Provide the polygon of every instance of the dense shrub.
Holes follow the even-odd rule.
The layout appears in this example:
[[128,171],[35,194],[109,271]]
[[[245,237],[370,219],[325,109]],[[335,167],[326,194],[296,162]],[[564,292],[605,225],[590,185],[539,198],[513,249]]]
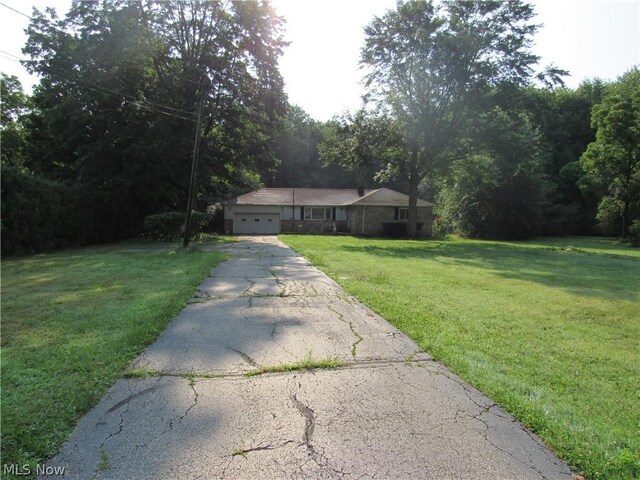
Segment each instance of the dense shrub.
[[16,168],[3,166],[2,171],[1,233],[3,254],[25,253],[35,251],[41,251],[68,246],[110,241],[115,239],[116,232],[109,227],[106,218],[106,199],[89,187],[54,181],[23,172]]
[[[146,216],[143,225],[143,232],[145,237],[157,240],[166,241],[174,240],[182,236],[184,231],[185,213],[181,212],[164,212]],[[213,222],[215,218],[215,214],[204,212],[193,212],[191,219],[191,232],[194,237],[201,233],[208,232],[213,232]]]
[[206,209],[206,213],[210,215],[210,220],[208,226],[211,232],[224,233],[224,208],[222,204],[216,203],[217,204],[209,205]]
[[[392,222],[383,222],[383,228],[385,236],[392,237],[405,237],[408,235],[407,222],[396,221]],[[417,222],[417,231],[420,231],[423,225],[423,222]]]
[[512,168],[500,164],[493,158],[486,156],[475,156],[453,165],[451,177],[440,190],[436,203],[439,208],[439,213],[448,224],[458,233],[466,237],[490,239],[523,239],[539,232],[542,221],[541,205],[542,201],[541,179],[536,173],[524,168]]
[[145,217],[143,225],[143,233],[145,237],[160,240],[172,240],[179,237],[183,228],[185,217],[184,213],[176,212],[165,212],[163,213],[155,214]]

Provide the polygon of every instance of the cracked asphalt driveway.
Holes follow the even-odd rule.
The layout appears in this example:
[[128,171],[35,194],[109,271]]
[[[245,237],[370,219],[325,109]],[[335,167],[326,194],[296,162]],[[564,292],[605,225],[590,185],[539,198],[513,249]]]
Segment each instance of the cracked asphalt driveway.
[[[225,479],[381,478],[398,479],[572,479],[571,471],[535,437],[488,399],[420,350],[409,338],[343,291],[338,285],[274,237],[248,237],[237,243],[221,247],[231,258],[213,269],[192,300],[154,344],[134,361],[133,368],[154,373],[151,377],[120,379],[81,421],[67,443],[48,465],[66,467],[66,478],[143,479]],[[301,361],[310,356],[315,359],[338,358],[345,364],[337,370],[294,371],[246,377],[242,374],[257,368]]]

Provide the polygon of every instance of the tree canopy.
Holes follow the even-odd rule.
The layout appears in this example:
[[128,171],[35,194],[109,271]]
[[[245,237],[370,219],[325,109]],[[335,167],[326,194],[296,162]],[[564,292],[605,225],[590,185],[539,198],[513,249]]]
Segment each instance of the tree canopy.
[[146,214],[184,208],[191,162],[195,116],[200,90],[204,90],[203,128],[197,198],[210,198],[211,178],[226,179],[243,170],[267,171],[273,163],[272,145],[285,112],[283,83],[277,67],[277,60],[285,44],[281,37],[281,21],[267,2],[104,2],[74,2],[66,17],[58,19],[51,10],[48,14],[35,13],[25,51],[32,59],[26,65],[44,78],[34,93],[34,110],[30,135],[32,171],[56,178],[93,184],[113,197],[124,235],[133,234]]
[[607,87],[601,102],[594,106],[592,113],[592,125],[596,130],[596,137],[581,157],[581,164],[586,173],[607,186],[607,193],[600,202],[598,210],[598,217],[603,223],[620,219],[620,235],[623,239],[628,232],[634,210],[640,208],[640,70],[635,68],[624,75],[615,83]]
[[[12,116],[11,127],[24,138],[19,149],[3,149],[3,169],[19,163],[23,173],[58,183],[40,182],[58,191],[67,187],[96,197],[81,203],[98,207],[108,234],[103,240],[130,237],[140,233],[145,215],[169,211],[185,211],[199,99],[203,98],[202,133],[199,148],[199,164],[195,193],[197,209],[224,199],[231,185],[252,184],[271,171],[276,162],[273,148],[288,109],[277,61],[285,44],[282,35],[283,23],[268,2],[194,1],[139,2],[113,1],[88,2],[76,1],[62,18],[52,9],[33,12],[23,53],[28,56],[26,68],[42,77],[29,102],[28,112]],[[25,198],[11,197],[13,190],[3,188],[3,202],[12,198],[20,206]],[[19,93],[12,80],[3,78],[3,88]],[[15,171],[9,177],[20,183],[22,177]],[[11,216],[13,222],[27,221],[27,217]],[[86,237],[72,233],[67,236],[81,240]],[[25,177],[25,185],[35,184]]]
[[[208,1],[119,1],[75,2],[63,17],[52,10],[34,11],[25,48],[26,66],[42,78],[31,96],[25,95],[17,78],[2,74],[2,167],[3,251],[128,238],[140,233],[146,215],[184,210],[187,198],[197,113],[202,103],[202,134],[195,146],[200,158],[195,188],[196,209],[263,186],[349,188],[374,182],[410,194],[408,232],[415,235],[417,197],[436,201],[437,222],[467,236],[509,238],[543,235],[595,233],[597,220],[608,233],[614,227],[623,237],[640,213],[638,166],[638,68],[609,85],[595,78],[573,90],[562,87],[562,70],[552,67],[536,74],[537,57],[529,50],[536,30],[533,8],[522,0],[402,1],[366,26],[361,61],[366,88],[362,109],[321,123],[287,101],[277,63],[284,47],[283,22],[267,1],[244,2]],[[74,216],[64,209],[73,203]]]
[[409,234],[416,235],[416,206],[419,184],[458,156],[467,126],[478,113],[486,110],[485,99],[492,90],[500,87],[526,85],[534,75],[533,67],[539,59],[528,50],[537,26],[530,22],[534,14],[532,7],[520,1],[446,1],[436,5],[433,1],[399,2],[396,8],[373,20],[365,29],[365,45],[362,51],[361,64],[366,70],[365,81],[369,89],[365,99],[376,107],[377,114],[392,120],[400,142],[388,170],[402,172],[408,181],[410,201],[409,208]]

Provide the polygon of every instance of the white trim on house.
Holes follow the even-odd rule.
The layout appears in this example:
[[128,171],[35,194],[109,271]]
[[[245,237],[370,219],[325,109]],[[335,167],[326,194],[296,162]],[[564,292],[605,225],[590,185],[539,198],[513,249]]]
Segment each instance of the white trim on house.
[[234,233],[239,234],[279,234],[281,231],[281,219],[279,213],[247,212],[241,212],[239,213],[235,213],[233,219],[233,225]]
[[304,220],[332,220],[332,207],[304,207]]

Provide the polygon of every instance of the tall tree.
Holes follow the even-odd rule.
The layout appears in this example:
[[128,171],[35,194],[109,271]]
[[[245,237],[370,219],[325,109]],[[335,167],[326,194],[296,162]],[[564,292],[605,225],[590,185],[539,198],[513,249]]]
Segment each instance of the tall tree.
[[518,102],[519,107],[529,112],[533,123],[540,133],[540,139],[547,154],[541,157],[542,171],[545,175],[545,185],[546,197],[544,209],[544,223],[541,235],[588,234],[594,233],[596,208],[599,198],[597,189],[585,188],[585,182],[580,182],[583,173],[579,161],[580,157],[590,143],[595,140],[595,129],[591,125],[591,111],[594,105],[600,101],[605,84],[597,79],[584,81],[576,90],[568,89],[528,88],[521,91],[522,100]]
[[440,216],[460,234],[469,237],[500,239],[522,239],[539,232],[542,220],[543,192],[542,143],[528,113],[514,109],[507,111],[497,108],[478,117],[473,134],[476,138],[476,154],[455,160],[441,183],[436,202]]
[[599,207],[599,215],[602,219],[612,211],[620,220],[620,237],[625,238],[632,219],[631,212],[640,202],[640,69],[635,68],[625,74],[615,83],[607,87],[602,101],[592,109],[592,124],[596,131],[596,140],[590,144],[581,158],[581,164],[585,172],[608,186],[608,193],[601,201]]
[[[365,45],[362,52],[361,63],[368,73],[365,78],[369,92],[366,98],[401,125],[405,156],[398,160],[403,166],[409,186],[409,235],[416,235],[416,208],[419,183],[438,169],[444,167],[458,154],[456,145],[474,112],[482,108],[482,100],[489,91],[497,86],[526,84],[534,76],[533,67],[538,58],[530,52],[531,38],[538,27],[530,22],[534,14],[532,7],[520,1],[482,0],[446,1],[438,5],[426,0],[399,2],[396,9],[374,19],[365,29]],[[552,69],[548,73],[553,81],[563,72]]]
[[264,172],[275,162],[269,151],[286,106],[282,80],[277,68],[277,60],[284,44],[281,37],[281,21],[267,2],[193,1],[186,2],[74,2],[68,14],[59,20],[51,10],[46,14],[34,12],[25,53],[31,56],[29,67],[44,78],[35,93],[36,115],[33,120],[31,156],[37,170],[43,174],[91,184],[113,198],[113,220],[126,236],[137,232],[146,214],[184,208],[189,180],[196,109],[202,91],[204,100],[202,137],[196,198],[210,198],[212,179],[232,180],[239,170]]
[[347,167],[337,160],[344,160],[343,156],[329,159],[326,153],[321,157],[322,142],[324,137],[329,135],[335,125],[333,121],[324,123],[312,119],[306,112],[296,105],[292,105],[289,110],[285,126],[276,143],[275,153],[279,162],[272,175],[266,182],[268,186],[279,187],[349,188],[354,188],[358,185],[364,185],[370,183],[375,173],[375,165],[357,165],[352,162],[347,162]]
[[24,164],[25,149],[26,145],[24,119],[29,109],[29,99],[24,93],[20,82],[17,77],[0,73],[0,129],[2,141],[2,146],[0,153],[2,165],[21,166]]

